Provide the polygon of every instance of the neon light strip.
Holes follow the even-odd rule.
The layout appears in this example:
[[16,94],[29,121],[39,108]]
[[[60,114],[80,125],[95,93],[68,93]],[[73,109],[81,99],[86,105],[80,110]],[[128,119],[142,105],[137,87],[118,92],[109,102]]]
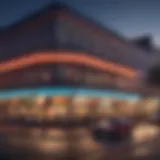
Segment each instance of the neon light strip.
[[121,99],[126,100],[137,100],[141,97],[140,96],[139,94],[135,94],[127,93],[116,91],[110,90],[106,90],[88,89],[69,88],[58,87],[42,87],[44,88],[32,89],[19,89],[4,91],[0,91],[0,98],[3,99],[13,98],[20,97],[26,97],[43,96],[79,96],[96,97],[104,97]]
[[98,59],[95,57],[86,55],[83,53],[79,53],[79,54],[72,52],[60,52],[49,51],[45,52],[37,52],[29,56],[26,56],[8,61],[0,64],[0,73],[2,73],[12,71],[18,69],[24,68],[32,65],[50,63],[65,63],[76,64],[80,64],[94,68],[99,69],[103,71],[107,71],[123,76],[127,78],[133,79],[135,78],[137,74],[135,70],[118,65],[111,62]]

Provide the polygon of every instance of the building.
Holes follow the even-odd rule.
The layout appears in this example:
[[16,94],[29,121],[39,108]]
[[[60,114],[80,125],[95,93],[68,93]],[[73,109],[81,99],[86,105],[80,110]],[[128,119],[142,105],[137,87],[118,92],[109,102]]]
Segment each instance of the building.
[[[48,7],[7,28],[4,29],[0,35],[0,44],[1,42],[0,50],[3,54],[0,55],[1,66],[0,67],[0,72],[2,75],[0,80],[6,83],[12,78],[7,78],[5,76],[18,77],[18,71],[22,78],[22,72],[27,69],[28,71],[30,66],[31,67],[35,68],[42,63],[37,61],[36,64],[22,64],[18,67],[18,62],[22,63],[21,59],[30,59],[31,55],[39,54],[39,58],[43,54],[48,55],[45,53],[52,54],[56,54],[61,58],[61,53],[71,53],[91,57],[95,62],[95,58],[102,61],[106,64],[107,71],[121,75],[126,78],[132,78],[136,75],[136,71],[144,71],[150,67],[154,60],[153,56],[148,55],[146,51],[140,48],[126,40],[122,37],[108,29],[105,28],[81,15],[71,8],[63,4],[59,3]],[[16,60],[14,66],[12,62],[11,68],[8,62],[11,60]],[[1,82],[1,87],[8,86]],[[17,82],[22,83],[23,80],[16,80]],[[33,75],[34,70],[32,68],[32,73]],[[12,73],[16,76],[11,76]],[[31,77],[30,74],[26,77]],[[48,64],[47,62],[42,62]],[[45,73],[50,71],[45,71]],[[25,76],[25,81],[27,81]],[[54,69],[54,71],[58,69]]]
[[150,64],[149,59],[144,50],[140,49],[133,44],[129,42],[122,37],[110,30],[81,15],[71,8],[65,5],[61,4],[55,4],[30,16],[22,21],[11,26],[3,30],[0,36],[1,47],[0,49],[3,53],[0,58],[2,60],[7,60],[14,57],[18,57],[27,54],[39,51],[53,50],[67,50],[71,51],[85,52],[88,54],[96,56],[125,66],[140,70],[145,69]]
[[[122,37],[108,29],[107,29],[78,13],[73,9],[63,4],[59,3],[48,7],[9,27],[4,29],[0,34],[0,51],[4,54],[0,54],[0,89],[5,91],[0,92],[1,99],[7,97],[7,101],[2,100],[2,106],[10,100],[6,112],[13,116],[22,116],[25,114],[31,114],[24,106],[29,105],[23,102],[30,101],[33,106],[32,113],[33,115],[37,114],[41,117],[45,111],[47,116],[55,114],[54,108],[53,106],[57,105],[57,114],[60,113],[63,115],[67,113],[67,109],[63,110],[65,105],[70,103],[69,99],[65,97],[66,91],[63,90],[63,97],[60,93],[60,89],[56,89],[57,96],[53,90],[47,88],[47,95],[54,98],[47,102],[47,109],[36,107],[37,105],[46,106],[46,100],[43,95],[46,93],[46,90],[38,89],[43,86],[47,87],[56,86],[84,88],[112,88],[128,89],[132,88],[130,84],[135,84],[135,80],[137,79],[137,71],[144,71],[153,63],[153,59],[151,55],[146,53],[146,51],[129,42]],[[130,94],[128,99],[137,102],[139,96]],[[8,92],[7,89],[28,88],[23,92],[20,90],[13,90]],[[74,96],[76,94],[73,90],[67,91],[67,95]],[[120,99],[126,100],[127,95],[122,97],[120,93]],[[85,104],[82,112],[86,112],[87,104]],[[108,100],[115,99],[115,96],[111,96]],[[16,97],[24,97],[19,101]],[[32,92],[32,88],[38,88]],[[30,97],[38,96],[38,98],[32,98]],[[98,101],[93,98],[92,97],[92,101]],[[30,96],[29,100],[25,98]],[[108,95],[107,91],[104,95]],[[59,98],[60,96],[64,98]]]

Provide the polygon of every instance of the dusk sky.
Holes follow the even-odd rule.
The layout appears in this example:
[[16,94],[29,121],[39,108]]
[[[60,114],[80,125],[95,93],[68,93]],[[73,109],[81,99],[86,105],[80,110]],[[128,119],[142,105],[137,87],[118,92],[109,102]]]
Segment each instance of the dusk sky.
[[[133,37],[140,36],[144,34],[152,34],[156,45],[160,46],[160,17],[159,19],[160,13],[160,0],[62,0],[68,3],[81,12],[89,17],[98,21],[105,25],[105,26],[110,28],[119,32],[123,35],[127,37]],[[0,26],[3,27],[12,23],[34,12],[38,9],[42,8],[47,4],[55,2],[54,0],[0,0]]]

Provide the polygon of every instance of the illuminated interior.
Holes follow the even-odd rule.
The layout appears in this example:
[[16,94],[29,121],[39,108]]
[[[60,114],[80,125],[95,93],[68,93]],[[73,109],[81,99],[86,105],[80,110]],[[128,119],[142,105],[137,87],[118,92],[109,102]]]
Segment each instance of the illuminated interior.
[[121,65],[115,64],[106,60],[105,61],[103,60],[98,59],[95,57],[86,55],[83,53],[79,53],[79,54],[72,52],[60,52],[48,51],[46,52],[41,52],[35,53],[29,56],[25,56],[20,58],[10,60],[6,62],[1,63],[0,66],[0,73],[2,73],[12,71],[18,69],[23,68],[34,65],[38,64],[51,63],[67,63],[78,64],[82,64],[85,66],[87,66],[99,69],[103,71],[109,71],[113,73],[117,74],[130,79],[135,79],[137,75],[136,71],[133,69],[125,67]]
[[155,98],[151,98],[146,100],[142,100],[138,94],[133,94],[127,93],[108,90],[102,91],[97,90],[66,88],[41,88],[36,90],[34,89],[30,89],[12,90],[4,92],[0,92],[0,107],[1,111],[0,118],[2,119],[15,118],[21,118],[26,119],[30,118],[36,120],[45,120],[49,121],[56,120],[64,120],[69,117],[79,119],[87,117],[104,116],[112,116],[116,115],[125,116],[123,115],[129,116],[133,116],[137,113],[138,115],[142,110],[144,114],[150,114],[156,111],[158,106],[159,101]]

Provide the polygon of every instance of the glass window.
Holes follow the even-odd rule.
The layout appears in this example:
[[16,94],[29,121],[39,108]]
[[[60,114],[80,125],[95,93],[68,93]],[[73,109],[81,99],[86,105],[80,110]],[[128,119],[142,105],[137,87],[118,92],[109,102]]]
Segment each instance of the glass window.
[[109,108],[111,107],[111,105],[112,99],[108,98],[102,98],[100,101],[100,108],[106,108],[104,109]]
[[112,99],[108,98],[103,98],[100,100],[100,104],[98,108],[100,109],[98,109],[100,114],[102,115],[106,115],[109,114],[109,113],[111,110]]
[[89,98],[88,106],[89,108],[89,113],[91,117],[93,117],[98,116],[98,112],[100,103],[100,98],[94,97],[93,98]]
[[43,106],[45,102],[45,97],[40,96],[42,97],[37,97],[36,100],[36,105],[39,107]]
[[122,105],[122,100],[114,98],[113,98],[111,103],[112,105],[112,113],[114,116],[118,116],[121,115]]
[[73,108],[74,116],[79,117],[87,116],[88,112],[88,103],[87,105],[88,101],[88,98],[80,95],[78,95],[74,97],[73,102]]
[[156,111],[158,107],[159,101],[158,99],[154,98],[148,98],[146,101],[146,105],[145,103],[146,107],[145,109],[148,114],[150,114]]
[[2,118],[3,119],[7,118],[9,115],[9,114],[8,110],[9,112],[10,100],[0,100],[0,120]]
[[20,98],[17,104],[18,109],[19,111],[19,115],[22,116],[34,116],[34,111],[36,104],[35,98],[28,97],[26,98]]
[[146,113],[147,110],[148,102],[148,98],[143,98],[139,100],[136,107],[136,112],[139,117],[143,117],[146,116],[147,111]]
[[65,119],[68,113],[68,107],[70,103],[70,98],[68,97],[61,97],[61,96],[59,97],[55,96],[57,97],[52,97],[52,102],[51,106],[47,109],[47,117],[48,115],[50,119],[61,118],[63,119],[64,117]]
[[127,108],[126,106],[127,110],[127,111],[130,116],[134,116],[136,112],[136,110],[137,100],[128,100],[127,103]]

